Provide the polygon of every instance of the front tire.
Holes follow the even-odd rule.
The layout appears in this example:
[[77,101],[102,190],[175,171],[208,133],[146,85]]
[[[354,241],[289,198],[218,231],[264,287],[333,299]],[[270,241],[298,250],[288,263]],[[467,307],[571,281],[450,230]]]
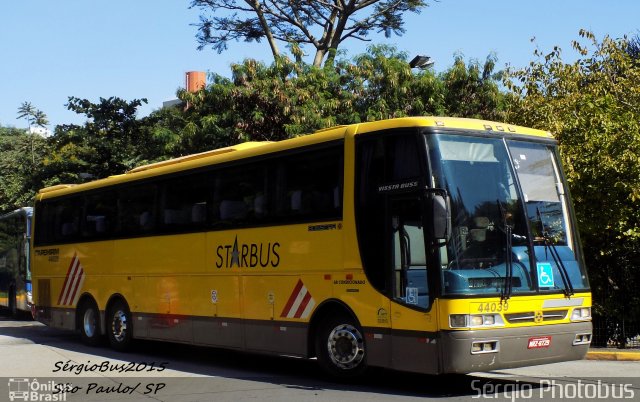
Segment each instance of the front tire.
[[90,346],[98,346],[102,341],[100,322],[100,313],[96,304],[93,300],[87,299],[82,302],[78,309],[78,327],[80,331],[80,336],[83,343]]
[[110,344],[112,348],[118,351],[125,351],[129,349],[132,341],[132,323],[130,311],[126,303],[122,300],[118,300],[108,309],[107,322],[107,331]]
[[355,320],[345,315],[340,315],[332,317],[327,317],[321,324],[319,333],[316,339],[316,354],[320,365],[326,372],[335,378],[343,380],[350,379],[361,375],[366,369],[366,355],[365,342],[362,330]]

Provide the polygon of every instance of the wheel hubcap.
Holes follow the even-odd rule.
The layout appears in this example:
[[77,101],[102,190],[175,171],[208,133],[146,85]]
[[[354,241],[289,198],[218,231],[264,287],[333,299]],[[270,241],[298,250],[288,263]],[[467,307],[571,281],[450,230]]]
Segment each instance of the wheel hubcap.
[[114,313],[112,324],[112,335],[116,341],[121,342],[125,339],[127,331],[127,319],[126,314],[121,310],[119,310]]
[[89,338],[91,338],[95,335],[96,329],[96,316],[95,312],[91,307],[85,311],[83,318],[83,327],[85,335]]
[[354,326],[347,324],[343,324],[334,328],[329,335],[328,340],[328,348],[329,356],[335,365],[343,369],[350,369],[359,365],[362,361],[364,357],[364,344],[362,336],[358,330]]

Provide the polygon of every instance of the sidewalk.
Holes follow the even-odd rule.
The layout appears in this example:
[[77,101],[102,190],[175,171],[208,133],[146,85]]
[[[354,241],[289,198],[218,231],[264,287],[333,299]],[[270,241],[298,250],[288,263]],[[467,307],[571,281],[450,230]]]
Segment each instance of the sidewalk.
[[595,349],[590,349],[585,359],[590,360],[602,360],[625,361],[640,361],[640,349],[618,349],[598,348]]

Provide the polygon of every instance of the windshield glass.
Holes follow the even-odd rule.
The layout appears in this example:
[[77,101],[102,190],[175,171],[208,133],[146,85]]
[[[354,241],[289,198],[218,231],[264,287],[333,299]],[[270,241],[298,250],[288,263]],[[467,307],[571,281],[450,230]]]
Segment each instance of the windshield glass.
[[[586,278],[576,260],[570,228],[566,202],[551,148],[545,145],[491,138],[439,134],[427,136],[434,187],[446,189],[451,196],[452,237],[439,250],[443,294],[513,295],[541,291],[561,291],[572,288],[587,288]],[[530,257],[535,250],[535,258]],[[554,259],[552,253],[560,257]]]
[[572,232],[569,218],[567,198],[560,178],[558,165],[553,148],[547,145],[517,141],[507,141],[513,160],[513,164],[521,186],[526,208],[526,213],[533,236],[539,289],[543,291],[556,291],[567,287],[562,280],[562,268],[554,259],[552,253],[556,250],[568,276],[568,280],[573,288],[580,289],[588,288],[587,277],[576,258],[577,246]]

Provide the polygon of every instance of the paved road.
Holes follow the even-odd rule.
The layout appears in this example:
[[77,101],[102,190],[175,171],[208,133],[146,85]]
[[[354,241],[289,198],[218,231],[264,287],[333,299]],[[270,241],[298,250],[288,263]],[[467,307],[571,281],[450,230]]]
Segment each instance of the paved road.
[[[372,369],[364,379],[352,384],[339,384],[326,380],[313,361],[262,356],[181,345],[152,342],[138,342],[135,353],[121,353],[110,350],[107,346],[85,347],[73,333],[51,329],[33,321],[16,321],[0,315],[0,393],[0,400],[6,400],[10,391],[20,391],[13,397],[25,396],[19,392],[26,390],[42,400],[89,401],[310,401],[397,401],[554,400],[587,399],[592,396],[613,400],[620,396],[640,401],[640,362],[582,361],[466,375],[427,376]],[[65,389],[65,394],[55,393],[59,389]]]

